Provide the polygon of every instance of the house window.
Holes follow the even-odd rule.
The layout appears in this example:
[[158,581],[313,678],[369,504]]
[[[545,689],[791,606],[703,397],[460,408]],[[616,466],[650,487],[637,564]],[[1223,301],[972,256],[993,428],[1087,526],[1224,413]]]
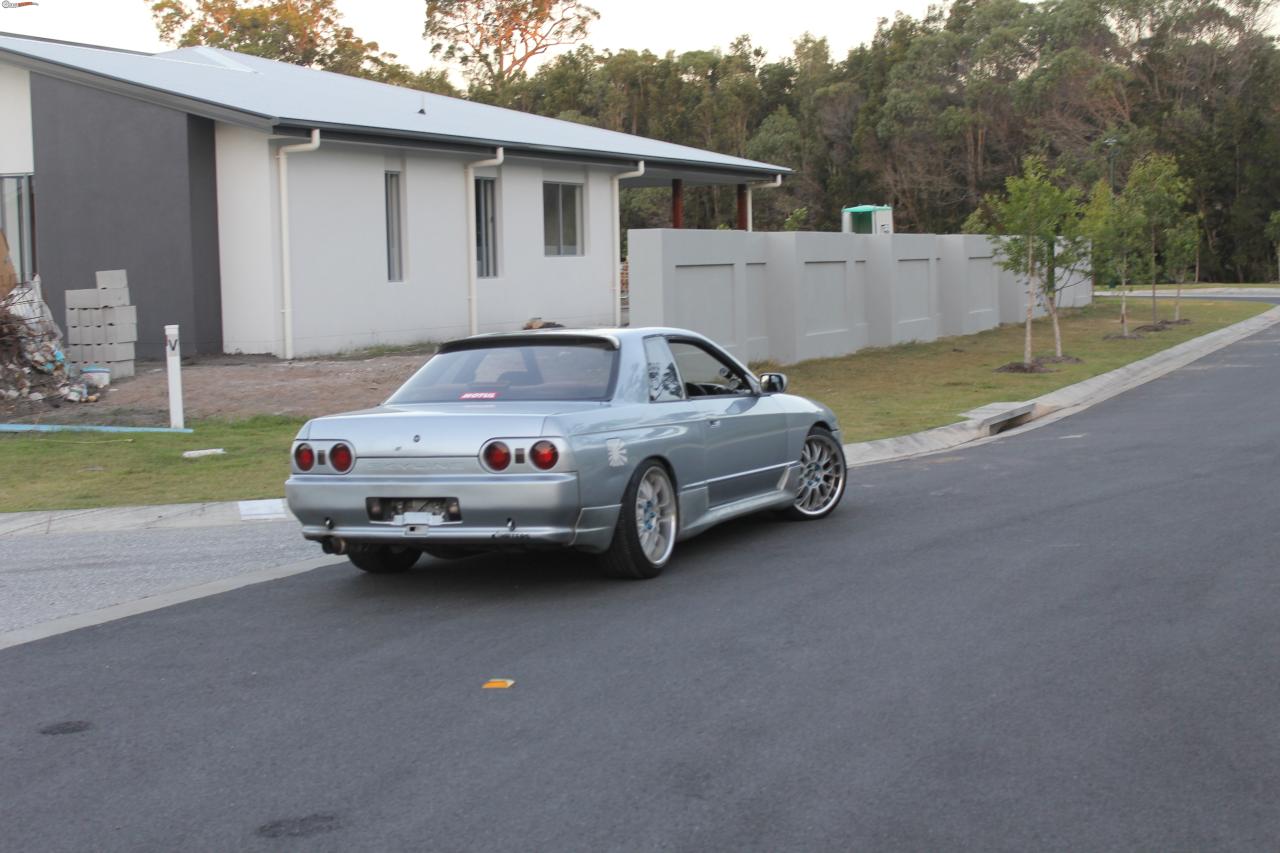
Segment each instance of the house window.
[[33,230],[31,196],[31,178],[27,176],[0,177],[0,230],[4,235],[8,248],[8,253],[19,281],[24,282],[30,281],[35,276]]
[[399,172],[387,171],[385,176],[386,237],[388,281],[403,281],[403,275],[401,177]]
[[582,199],[581,184],[544,183],[544,246],[546,256],[582,255],[581,222]]
[[492,178],[477,178],[475,182],[477,276],[484,278],[498,276],[496,225],[496,180]]

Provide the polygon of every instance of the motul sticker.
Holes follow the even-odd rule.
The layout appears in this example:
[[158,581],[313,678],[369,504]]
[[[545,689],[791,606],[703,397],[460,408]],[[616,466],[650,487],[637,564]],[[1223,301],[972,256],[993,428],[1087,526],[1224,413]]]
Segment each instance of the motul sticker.
[[498,395],[497,392],[466,392],[461,395],[460,399],[465,400],[479,400],[496,399]]

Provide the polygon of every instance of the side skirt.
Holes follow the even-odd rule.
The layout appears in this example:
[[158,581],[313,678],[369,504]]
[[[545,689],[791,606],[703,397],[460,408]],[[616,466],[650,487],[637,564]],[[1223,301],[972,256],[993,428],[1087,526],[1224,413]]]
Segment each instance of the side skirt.
[[797,463],[788,467],[778,480],[777,488],[768,492],[709,508],[707,486],[703,485],[690,489],[680,494],[681,528],[677,541],[690,538],[715,525],[739,516],[770,509],[781,509],[791,505],[798,491],[800,467]]

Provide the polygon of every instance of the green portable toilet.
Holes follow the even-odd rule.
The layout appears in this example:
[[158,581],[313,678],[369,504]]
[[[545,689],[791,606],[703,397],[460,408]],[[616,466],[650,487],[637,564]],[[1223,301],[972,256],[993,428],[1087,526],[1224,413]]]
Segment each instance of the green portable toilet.
[[863,204],[842,209],[842,230],[845,232],[863,234],[894,234],[892,206]]

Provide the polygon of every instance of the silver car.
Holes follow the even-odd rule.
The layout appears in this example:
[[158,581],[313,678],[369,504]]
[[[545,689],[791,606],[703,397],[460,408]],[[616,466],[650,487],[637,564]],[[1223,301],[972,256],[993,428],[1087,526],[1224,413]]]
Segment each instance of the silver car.
[[787,377],[774,372],[756,377],[741,363],[702,335],[669,327],[595,330],[545,330],[475,336],[446,344],[384,404],[374,409],[313,419],[302,427],[292,447],[292,474],[286,485],[287,500],[308,538],[371,573],[405,572],[425,553],[446,558],[499,549],[572,548],[596,554],[607,573],[626,578],[655,578],[670,561],[675,543],[731,518],[769,509],[801,521],[822,518],[835,510],[845,490],[846,472],[839,427],[832,411],[819,403],[786,393]]

